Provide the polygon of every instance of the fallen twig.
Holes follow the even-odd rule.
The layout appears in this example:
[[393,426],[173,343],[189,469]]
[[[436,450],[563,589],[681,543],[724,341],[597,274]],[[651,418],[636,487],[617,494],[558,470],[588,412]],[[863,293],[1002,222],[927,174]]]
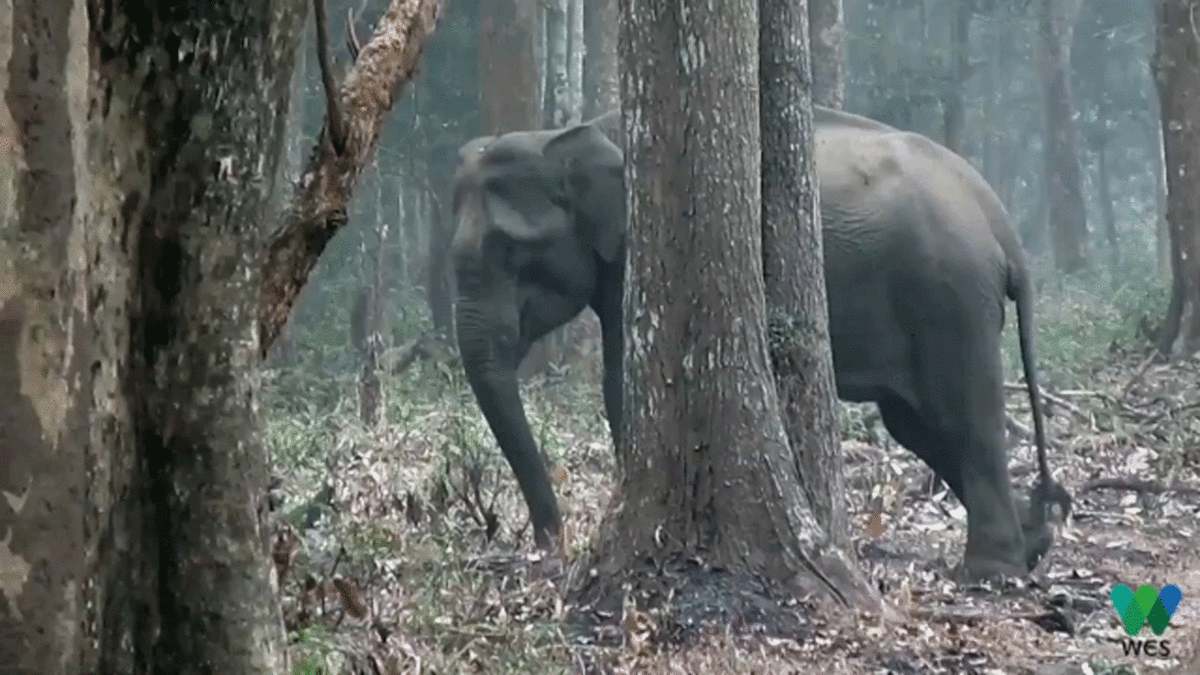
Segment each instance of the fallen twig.
[[1109,489],[1126,490],[1152,494],[1161,494],[1167,492],[1173,492],[1196,496],[1200,496],[1200,488],[1176,484],[1169,486],[1153,480],[1128,477],[1099,478],[1085,484],[1081,491],[1086,492],[1101,489]]
[[1143,361],[1136,372],[1121,390],[1120,399],[1123,400],[1128,397],[1129,393],[1136,384],[1141,381],[1145,374],[1159,355],[1157,348],[1152,348]]
[[[1092,419],[1090,415],[1073,403],[1042,388],[1040,393],[1042,398],[1074,414],[1084,421],[1091,423]],[[1027,391],[1026,385],[1014,383],[1004,383],[1005,390],[1014,391]]]

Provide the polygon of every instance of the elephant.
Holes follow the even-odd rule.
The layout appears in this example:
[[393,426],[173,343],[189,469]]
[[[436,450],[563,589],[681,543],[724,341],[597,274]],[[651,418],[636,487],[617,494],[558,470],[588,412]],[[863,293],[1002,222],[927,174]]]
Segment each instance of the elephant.
[[[821,212],[830,335],[837,396],[848,402],[876,402],[887,431],[939,475],[967,509],[968,531],[961,571],[969,580],[1029,574],[1053,543],[1047,521],[1054,505],[1069,513],[1070,495],[1050,477],[1032,343],[1032,290],[1022,248],[999,199],[970,163],[931,139],[846,112],[814,105],[814,151]],[[519,131],[475,139],[462,146],[454,179],[453,212],[456,225],[451,251],[457,284],[455,331],[464,370],[477,402],[520,486],[540,549],[554,549],[562,520],[553,489],[523,410],[516,370],[532,343],[591,306],[601,322],[604,404],[614,445],[621,442],[623,336],[622,313],[626,236],[623,138],[619,113],[554,130]],[[1040,479],[1029,500],[1015,497],[1008,477],[1001,343],[1007,298],[1015,302],[1024,374],[1032,406]]]

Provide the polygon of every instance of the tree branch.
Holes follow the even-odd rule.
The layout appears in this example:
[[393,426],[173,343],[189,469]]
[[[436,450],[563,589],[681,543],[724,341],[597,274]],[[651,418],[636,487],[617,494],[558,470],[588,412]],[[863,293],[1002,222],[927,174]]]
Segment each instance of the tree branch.
[[[263,273],[259,311],[260,353],[264,357],[282,329],[298,295],[326,245],[347,220],[346,210],[349,197],[360,173],[377,146],[383,123],[402,87],[414,77],[421,54],[440,17],[444,0],[392,0],[373,37],[362,49],[340,92],[341,106],[330,105],[330,111],[343,110],[344,147],[334,154],[321,151],[332,124],[327,123],[300,179],[296,193],[282,216],[281,225],[270,237],[261,261]],[[328,73],[327,63],[322,63],[322,70]]]
[[330,63],[329,46],[325,0],[313,0],[317,39],[317,53],[324,90],[326,95],[328,116],[327,127],[334,151],[340,155],[345,151],[346,130],[337,87]]
[[361,44],[357,36],[354,26],[354,18],[352,10],[347,10],[346,33],[345,37],[348,51],[351,54],[352,60],[357,61],[359,53],[361,52]]

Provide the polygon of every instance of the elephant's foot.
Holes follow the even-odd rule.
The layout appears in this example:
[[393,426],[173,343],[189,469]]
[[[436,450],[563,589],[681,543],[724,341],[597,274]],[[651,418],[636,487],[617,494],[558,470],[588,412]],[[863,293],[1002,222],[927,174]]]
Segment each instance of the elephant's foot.
[[540,530],[535,536],[537,551],[530,558],[529,576],[530,580],[551,579],[559,579],[562,575],[565,568],[566,557],[566,538],[561,532],[552,532]]
[[966,583],[976,583],[986,581],[998,581],[1005,578],[1025,577],[1030,573],[1023,562],[969,554],[964,557],[962,564],[955,571],[954,576],[956,580]]

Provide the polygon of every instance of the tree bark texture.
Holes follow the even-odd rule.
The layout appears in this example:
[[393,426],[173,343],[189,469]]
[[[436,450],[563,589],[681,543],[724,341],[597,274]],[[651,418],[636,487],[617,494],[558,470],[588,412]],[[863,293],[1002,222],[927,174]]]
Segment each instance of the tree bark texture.
[[769,345],[777,389],[792,450],[798,459],[801,482],[818,521],[833,542],[844,546],[848,539],[836,398],[829,332],[820,218],[813,149],[813,133],[807,41],[808,29],[802,0],[760,0],[760,121],[762,152],[762,246]]
[[622,570],[649,554],[700,554],[708,562],[840,597],[838,581],[825,578],[806,557],[826,538],[808,503],[781,416],[768,354],[761,241],[757,2],[740,0],[714,8],[669,0],[653,0],[623,5],[620,43],[629,221],[629,248],[624,305],[626,331],[624,432],[617,448],[620,483],[599,550],[603,559]]
[[1079,15],[1081,0],[1042,0],[1039,36],[1039,57],[1043,88],[1044,132],[1044,183],[1049,207],[1048,218],[1050,240],[1057,269],[1070,274],[1083,268],[1087,265],[1086,252],[1088,232],[1082,191],[1078,136],[1070,78],[1071,45],[1074,25]]
[[584,5],[584,32],[585,54],[583,77],[584,119],[591,119],[617,109],[620,105],[620,95],[618,69],[618,35],[619,15],[617,0],[585,0]]
[[807,7],[811,51],[812,89],[812,99],[814,103],[828,107],[840,109],[844,107],[847,71],[845,39],[845,22],[843,0],[808,0]]
[[[112,457],[89,444],[89,413],[94,390],[88,349],[97,326],[88,310],[89,292],[83,280],[89,254],[82,239],[85,209],[91,198],[87,177],[88,43],[85,6],[81,3],[15,0],[0,10],[0,495],[0,633],[0,667],[13,674],[64,674],[95,667],[96,616],[81,609],[101,598],[102,581],[92,582],[92,565],[102,513],[87,504],[93,486],[107,487],[101,475]],[[94,377],[98,389],[114,374],[109,370]]]
[[283,672],[283,636],[263,528],[266,462],[256,430],[258,249],[282,150],[291,69],[307,3],[300,0],[211,3],[160,14],[155,7],[21,0],[12,4],[11,25],[1,27],[0,135],[12,148],[2,183],[10,186],[0,236],[0,450],[0,581],[0,664],[18,673]]
[[374,153],[382,128],[402,86],[412,80],[419,60],[442,12],[442,0],[391,0],[370,41],[363,46],[336,99],[344,113],[344,147],[337,151],[330,140],[328,119],[302,173],[297,191],[283,216],[281,226],[270,235],[261,263],[264,267],[262,292],[259,311],[260,349],[264,357],[281,330],[298,295],[326,245],[347,220],[347,202],[363,168]]
[[1167,221],[1169,229],[1172,277],[1172,293],[1164,324],[1158,339],[1158,350],[1175,358],[1186,358],[1200,351],[1200,192],[1196,189],[1200,171],[1200,48],[1195,31],[1200,0],[1165,0],[1159,5],[1156,75],[1161,111],[1168,194]]

